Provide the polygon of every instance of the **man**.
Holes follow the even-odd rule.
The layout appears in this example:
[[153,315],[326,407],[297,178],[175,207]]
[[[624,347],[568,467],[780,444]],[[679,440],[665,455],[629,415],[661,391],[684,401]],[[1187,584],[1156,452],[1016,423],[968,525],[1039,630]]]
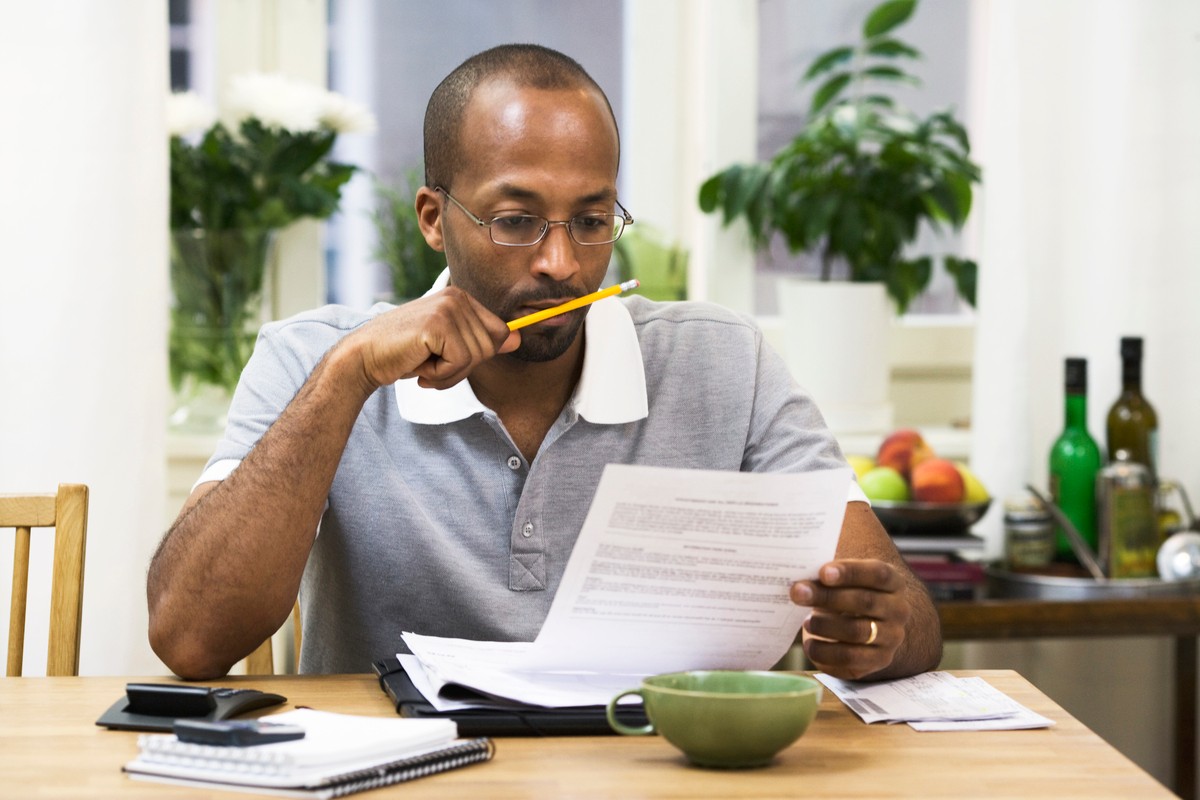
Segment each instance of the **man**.
[[[430,245],[447,253],[449,285],[401,307],[363,312],[331,307],[266,326],[236,393],[225,437],[152,561],[148,579],[151,646],[182,678],[220,677],[282,624],[300,591],[304,624],[302,672],[359,672],[400,646],[401,631],[490,640],[533,640],[544,619],[605,463],[784,472],[837,467],[845,463],[818,413],[750,322],[715,305],[610,299],[511,333],[505,322],[598,289],[628,215],[616,199],[619,142],[615,119],[602,91],[574,60],[542,47],[514,45],[495,48],[467,60],[434,91],[425,120],[426,184],[415,198],[422,231]],[[846,678],[889,678],[934,668],[941,657],[940,628],[928,594],[906,567],[865,501],[848,502],[836,560],[822,567],[819,580],[793,585],[791,599],[815,610],[805,625],[805,651],[815,666]]]

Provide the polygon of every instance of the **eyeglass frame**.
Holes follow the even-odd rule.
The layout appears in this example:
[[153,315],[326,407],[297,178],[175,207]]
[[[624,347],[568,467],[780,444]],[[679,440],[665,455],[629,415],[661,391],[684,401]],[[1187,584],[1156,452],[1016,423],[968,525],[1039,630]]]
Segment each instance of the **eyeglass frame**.
[[[614,198],[614,202],[622,214],[603,214],[603,216],[615,217],[623,219],[622,226],[616,237],[607,242],[582,242],[575,237],[571,225],[576,219],[585,218],[585,214],[576,215],[567,220],[557,221],[533,214],[513,214],[506,217],[499,216],[486,220],[474,214],[455,198],[443,187],[439,185],[432,188],[434,192],[440,192],[471,219],[477,226],[487,228],[490,240],[498,246],[511,247],[528,247],[535,246],[544,240],[553,225],[564,225],[571,241],[581,246],[603,246],[613,244],[620,239],[626,226],[633,224],[635,220],[619,201]],[[497,220],[513,217],[525,217],[542,220],[544,225],[537,239],[529,243],[500,242],[495,239],[492,228],[493,223]]]

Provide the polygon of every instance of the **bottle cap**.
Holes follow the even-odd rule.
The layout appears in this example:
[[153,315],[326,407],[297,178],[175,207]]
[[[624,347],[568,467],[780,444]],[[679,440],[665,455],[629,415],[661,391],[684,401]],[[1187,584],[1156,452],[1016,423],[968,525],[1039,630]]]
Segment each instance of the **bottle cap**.
[[1143,354],[1143,341],[1142,337],[1122,337],[1120,341],[1120,356],[1124,359],[1141,359]]
[[1084,358],[1072,357],[1065,360],[1065,379],[1066,389],[1070,391],[1086,392],[1087,388],[1087,360]]

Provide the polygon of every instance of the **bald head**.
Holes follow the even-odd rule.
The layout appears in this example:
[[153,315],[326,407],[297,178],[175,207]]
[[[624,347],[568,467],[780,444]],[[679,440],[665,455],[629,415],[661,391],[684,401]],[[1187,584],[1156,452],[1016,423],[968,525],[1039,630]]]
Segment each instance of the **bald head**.
[[464,162],[462,131],[465,113],[474,92],[481,85],[492,80],[504,80],[518,87],[545,90],[564,90],[582,88],[593,90],[602,98],[616,128],[616,121],[604,92],[578,62],[559,52],[539,45],[525,44],[500,45],[480,53],[466,60],[443,80],[434,91],[427,106],[423,131],[426,186],[451,189],[457,167]]

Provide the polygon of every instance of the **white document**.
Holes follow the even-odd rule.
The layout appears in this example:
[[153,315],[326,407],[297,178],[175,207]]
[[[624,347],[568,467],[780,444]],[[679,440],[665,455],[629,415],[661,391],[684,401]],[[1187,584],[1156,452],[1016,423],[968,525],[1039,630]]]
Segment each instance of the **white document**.
[[[404,640],[417,655],[398,657],[415,686],[439,712],[470,708],[512,708],[515,704],[558,708],[563,707],[605,705],[614,695],[640,685],[641,675],[621,675],[588,671],[539,671],[511,665],[504,667],[485,661],[490,654],[487,648],[473,647],[497,643],[419,636],[405,633]],[[516,643],[528,649],[533,643]]]
[[791,603],[788,590],[795,581],[815,578],[820,565],[834,558],[852,473],[847,469],[793,474],[770,474],[610,465],[605,470],[547,618],[535,642],[518,646],[403,634],[405,642],[420,661],[431,685],[462,684],[492,695],[544,706],[591,705],[604,702],[622,688],[634,688],[644,675],[687,669],[768,669],[791,647],[809,610]]
[[909,721],[909,726],[918,731],[1008,730],[1045,728],[1054,726],[1054,721],[1035,712],[1022,705],[993,687],[980,677],[958,678],[960,683],[968,685],[972,694],[978,697],[990,699],[990,703],[1010,711],[1009,715],[993,719],[973,720],[947,720]]
[[898,680],[877,682],[857,682],[841,680],[822,672],[815,676],[865,722],[906,722],[916,730],[994,730],[1047,727],[1052,726],[1053,721],[1036,714],[997,690],[980,678],[958,678],[945,672],[929,672]]
[[819,566],[833,558],[845,512],[847,490],[852,480],[849,469],[795,474],[768,474],[609,465],[604,473],[550,611],[535,643],[537,662],[542,668],[654,673],[693,668],[766,669],[787,653],[809,611],[790,602],[789,589],[794,581],[816,578]]

